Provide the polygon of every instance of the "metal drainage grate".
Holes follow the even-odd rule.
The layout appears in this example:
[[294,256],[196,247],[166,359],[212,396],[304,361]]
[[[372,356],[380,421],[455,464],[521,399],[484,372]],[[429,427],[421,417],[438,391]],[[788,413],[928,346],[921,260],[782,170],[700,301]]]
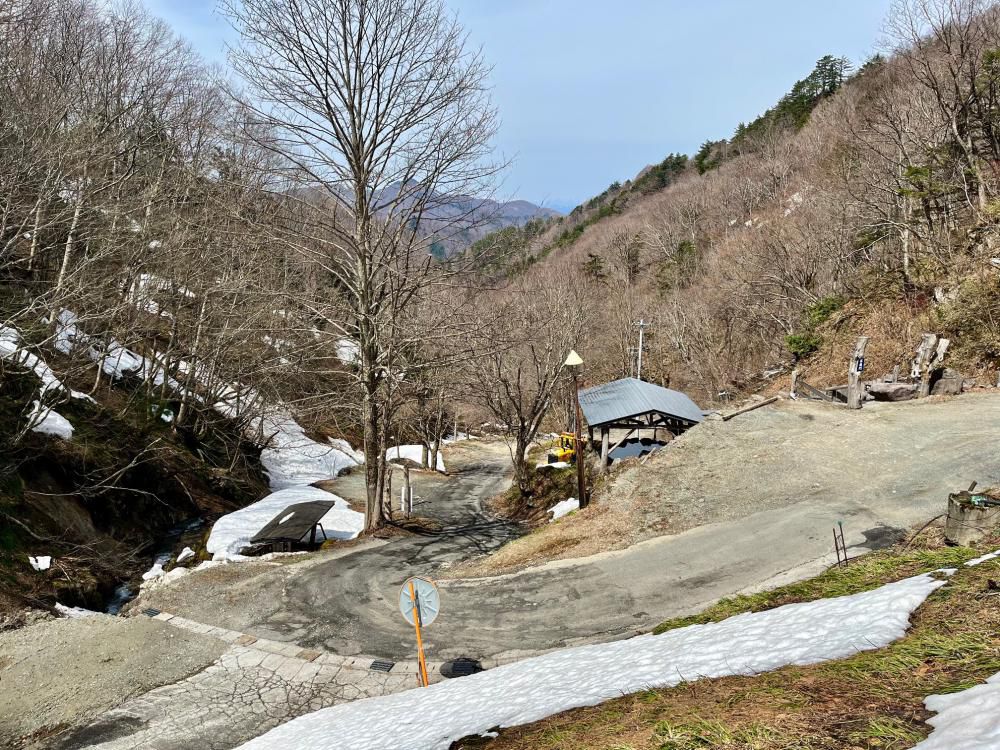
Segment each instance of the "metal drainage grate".
[[142,613],[152,618],[162,613],[160,610],[152,608],[149,608],[142,610]]
[[384,660],[376,660],[371,663],[370,668],[371,671],[383,672],[387,673],[390,672],[395,665],[395,662]]

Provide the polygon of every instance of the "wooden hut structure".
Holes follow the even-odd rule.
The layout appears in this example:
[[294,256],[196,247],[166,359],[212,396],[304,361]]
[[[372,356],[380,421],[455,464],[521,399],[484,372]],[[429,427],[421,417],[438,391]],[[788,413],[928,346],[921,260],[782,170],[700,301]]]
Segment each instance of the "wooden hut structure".
[[[642,429],[656,430],[663,429],[676,436],[702,421],[705,414],[686,394],[633,378],[625,378],[579,391],[580,407],[589,430],[590,444],[594,445],[595,431],[599,431],[601,436],[601,470],[607,467],[610,452],[623,443],[635,432]],[[614,447],[610,447],[610,434],[612,429],[623,429],[628,432]]]

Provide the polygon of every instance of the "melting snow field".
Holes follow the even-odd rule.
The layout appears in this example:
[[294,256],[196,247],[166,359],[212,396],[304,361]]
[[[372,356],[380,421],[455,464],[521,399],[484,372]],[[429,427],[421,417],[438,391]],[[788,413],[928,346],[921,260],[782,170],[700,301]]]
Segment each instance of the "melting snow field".
[[325,532],[325,539],[353,539],[364,529],[364,515],[351,509],[346,501],[330,492],[307,486],[289,488],[274,493],[251,505],[222,517],[213,526],[206,547],[215,560],[239,559],[243,549],[248,546],[250,541],[265,525],[291,505],[298,503],[316,501],[335,502],[335,506],[319,521]]
[[788,605],[772,610],[735,616],[719,623],[689,626],[659,635],[646,635],[619,642],[565,649],[426,688],[334,706],[295,719],[241,746],[245,750],[325,750],[333,746],[345,750],[400,750],[404,748],[447,750],[456,739],[532,722],[572,708],[591,705],[651,687],[665,687],[706,677],[756,674],[789,665],[803,665],[848,657],[857,652],[881,648],[905,635],[911,613],[935,590],[946,582],[925,574],[852,596]]
[[986,683],[958,693],[930,696],[925,701],[926,708],[938,714],[926,721],[935,729],[929,738],[916,746],[913,750],[995,750],[1000,747],[1000,673],[988,679]]
[[357,465],[356,453],[349,454],[334,444],[321,444],[307,437],[302,427],[287,414],[276,413],[264,418],[264,431],[266,436],[273,436],[270,443],[261,453],[261,462],[268,475],[271,489],[277,491],[334,478],[345,469]]

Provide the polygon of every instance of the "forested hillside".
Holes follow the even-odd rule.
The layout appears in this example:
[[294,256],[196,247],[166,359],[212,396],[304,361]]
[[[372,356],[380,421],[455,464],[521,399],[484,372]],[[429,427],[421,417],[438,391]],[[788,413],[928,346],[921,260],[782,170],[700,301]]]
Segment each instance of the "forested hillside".
[[797,363],[831,386],[845,378],[849,344],[856,333],[872,335],[868,359],[879,375],[906,359],[927,329],[953,338],[953,365],[993,381],[998,364],[997,271],[990,263],[996,238],[1000,188],[997,98],[1000,93],[1000,18],[988,2],[898,3],[887,21],[887,50],[853,69],[847,61],[828,55],[765,114],[737,127],[731,139],[707,141],[693,158],[672,154],[625,184],[617,183],[551,227],[506,232],[482,242],[513,253],[512,272],[543,266],[577,278],[596,321],[588,335],[589,362],[596,382],[634,372],[637,320],[649,322],[643,376],[689,390],[704,402],[757,390]]
[[[296,441],[308,452],[338,452],[330,438],[362,446],[369,489],[368,528],[382,526],[387,447],[400,442],[437,446],[463,408],[468,422],[476,407],[455,404],[476,374],[457,366],[473,341],[502,340],[485,334],[490,286],[452,253],[485,231],[555,214],[525,201],[498,201],[489,149],[496,123],[481,59],[466,52],[451,15],[437,3],[418,2],[396,9],[391,23],[381,16],[364,19],[385,36],[365,42],[395,60],[397,76],[352,82],[352,95],[378,104],[361,112],[304,74],[294,86],[275,74],[275,65],[331,65],[329,56],[290,35],[280,50],[251,3],[232,4],[227,13],[242,39],[226,68],[210,65],[138,2],[109,5],[89,0],[0,0],[0,418],[0,593],[15,591],[52,603],[54,592],[29,590],[28,550],[41,546],[58,556],[67,578],[62,600],[97,606],[112,582],[132,575],[174,524],[244,506],[267,491],[260,452]],[[320,35],[336,8],[314,8],[306,26]],[[343,67],[368,64],[365,50],[337,48]],[[419,41],[398,32],[416,17],[427,26]],[[319,113],[301,98],[307,88],[315,101],[328,97]],[[300,23],[286,13],[275,24]],[[343,462],[328,461],[333,475]]]

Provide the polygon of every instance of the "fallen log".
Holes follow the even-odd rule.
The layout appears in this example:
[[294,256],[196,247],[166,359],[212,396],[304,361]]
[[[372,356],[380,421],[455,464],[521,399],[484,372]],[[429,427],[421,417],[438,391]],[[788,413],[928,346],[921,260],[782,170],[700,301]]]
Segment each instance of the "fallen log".
[[778,395],[765,400],[740,409],[727,415],[722,416],[723,421],[727,421],[735,417],[773,403],[779,400]]

